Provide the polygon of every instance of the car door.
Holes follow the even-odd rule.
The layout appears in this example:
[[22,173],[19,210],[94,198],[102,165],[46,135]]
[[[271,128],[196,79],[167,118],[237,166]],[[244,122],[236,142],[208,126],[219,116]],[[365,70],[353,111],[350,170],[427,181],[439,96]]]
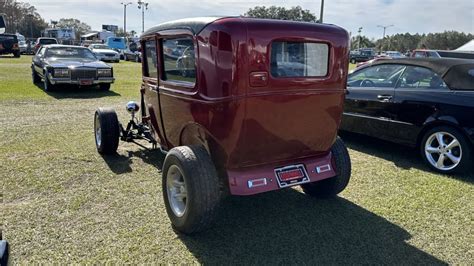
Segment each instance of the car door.
[[43,60],[45,49],[43,46],[34,56],[33,59],[33,67],[35,72],[36,70],[36,73],[42,77],[43,77],[43,70],[44,64]]
[[153,128],[153,132],[156,133],[155,138],[160,144],[161,147],[166,150],[168,146],[167,142],[165,138],[165,134],[162,122],[162,118],[160,106],[160,102],[158,90],[159,90],[159,70],[158,72],[159,59],[157,51],[157,41],[155,37],[152,37],[143,41],[142,46],[144,47],[143,54],[142,70],[143,74],[141,91],[143,102],[141,103],[142,107],[142,115],[149,120]]
[[402,74],[406,66],[394,64],[380,64],[372,66],[366,67],[351,74],[348,79],[347,92],[345,102],[345,106],[341,128],[344,130],[364,134],[381,138],[388,138],[390,131],[390,122],[394,117],[394,109],[393,100],[395,87],[401,74]]
[[450,97],[453,93],[439,76],[428,68],[413,66],[408,66],[400,78],[395,90],[394,104],[395,106],[395,116],[393,120],[391,134],[393,138],[402,143],[416,145],[418,135],[427,119],[439,112],[439,104],[451,104],[452,97]]

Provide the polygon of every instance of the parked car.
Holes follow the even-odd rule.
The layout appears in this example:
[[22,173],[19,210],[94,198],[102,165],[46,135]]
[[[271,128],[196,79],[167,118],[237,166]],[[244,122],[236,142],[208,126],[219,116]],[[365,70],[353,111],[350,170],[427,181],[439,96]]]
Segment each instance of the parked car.
[[458,51],[453,51],[433,50],[427,50],[422,49],[418,50],[414,50],[412,54],[411,53],[411,57],[418,58],[450,58],[469,59],[474,59],[474,53]]
[[53,45],[43,45],[33,58],[31,67],[33,83],[39,83],[43,79],[45,91],[50,91],[55,89],[58,84],[70,84],[82,86],[90,86],[99,85],[101,90],[109,90],[114,80],[112,67],[98,60],[94,54],[87,48],[79,46]]
[[13,54],[15,58],[16,57],[20,57],[20,49],[18,40],[16,35],[14,34],[0,34],[0,55],[7,54]]
[[355,64],[359,62],[363,62],[368,61],[374,59],[375,55],[375,53],[373,49],[361,49],[359,50],[355,50],[350,52],[349,59],[350,63]]
[[113,49],[119,53],[120,55],[120,59],[123,60],[124,58],[124,50],[126,50],[126,39],[123,37],[108,37],[106,42],[107,46]]
[[27,41],[19,41],[19,46],[20,54],[26,54],[27,52],[28,46],[26,42]]
[[[119,140],[132,141],[137,138],[146,139],[166,153],[162,173],[163,196],[168,215],[174,228],[188,234],[203,230],[211,224],[223,194],[250,195],[301,185],[306,194],[317,197],[331,197],[342,191],[349,183],[351,168],[348,152],[337,132],[343,109],[343,102],[348,66],[347,60],[349,36],[345,30],[333,25],[235,17],[231,18],[201,18],[181,20],[159,25],[147,30],[141,37],[143,78],[140,90],[142,109],[134,102],[126,104],[132,118],[125,130],[118,122],[116,113],[112,109],[100,108],[96,111],[94,122],[97,151],[103,154],[115,153]],[[177,66],[177,58],[163,56],[165,48],[185,38],[189,44],[183,51],[198,49],[199,53],[187,57],[184,69]],[[287,63],[307,65],[300,72],[286,71]]]
[[124,59],[126,61],[142,62],[141,61],[141,49],[140,45],[134,42],[131,42],[129,46],[126,50],[123,51]]
[[120,54],[106,45],[102,44],[90,44],[88,48],[94,53],[99,60],[110,62],[114,62],[118,63],[120,60]]
[[34,48],[34,53],[35,55],[38,51],[43,45],[58,44],[57,40],[54,38],[45,37],[41,37],[37,39]]
[[361,67],[365,65],[371,64],[381,60],[393,59],[391,57],[384,54],[376,56],[374,59],[368,61],[362,62],[357,63],[356,65],[356,69]]
[[361,68],[350,74],[348,80],[344,114],[341,129],[347,131],[363,134],[418,148],[425,162],[434,170],[443,173],[461,172],[472,166],[474,137],[474,62],[460,59],[394,59],[377,62]]

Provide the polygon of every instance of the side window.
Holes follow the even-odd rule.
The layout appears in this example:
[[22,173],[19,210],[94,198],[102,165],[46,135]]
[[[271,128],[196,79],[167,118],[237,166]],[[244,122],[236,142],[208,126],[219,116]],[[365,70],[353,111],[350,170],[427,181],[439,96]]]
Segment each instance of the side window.
[[403,74],[400,80],[399,88],[413,88],[430,89],[443,88],[447,88],[447,86],[444,82],[442,78],[437,75],[437,74],[426,68],[409,66]]
[[147,77],[154,78],[158,78],[157,58],[156,53],[156,44],[155,40],[150,40],[145,42],[145,56],[146,60],[145,63],[146,67],[145,76]]
[[329,47],[327,44],[319,43],[291,42],[275,41],[277,42],[272,42],[271,51],[271,75],[274,77],[323,77],[328,74],[329,54]]
[[415,52],[415,57],[417,58],[421,58],[425,57],[424,53],[422,52]]
[[162,43],[162,47],[164,64],[163,63],[164,73],[163,80],[172,81],[184,82],[191,83],[195,83],[196,79],[195,58],[194,42],[191,37],[183,37],[181,38],[177,38],[163,39]]
[[394,88],[400,76],[405,68],[406,67],[402,65],[383,64],[381,65],[371,66],[355,72],[350,75],[348,79],[348,86],[351,87],[390,87]]

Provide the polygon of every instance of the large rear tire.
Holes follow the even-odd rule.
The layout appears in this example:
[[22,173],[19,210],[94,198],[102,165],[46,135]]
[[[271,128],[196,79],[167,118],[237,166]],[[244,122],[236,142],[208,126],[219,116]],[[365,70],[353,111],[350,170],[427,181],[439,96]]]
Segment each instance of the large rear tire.
[[167,213],[174,229],[185,234],[190,234],[199,232],[208,229],[213,222],[216,216],[220,201],[220,193],[218,176],[214,165],[206,149],[200,146],[182,146],[173,148],[169,151],[165,159],[163,167],[162,181],[163,195]]
[[348,151],[343,141],[338,136],[331,149],[332,156],[334,160],[336,169],[335,168],[336,176],[316,182],[306,184],[302,185],[302,188],[305,193],[311,196],[319,198],[329,198],[335,196],[344,190],[347,186],[349,182],[351,175],[351,163]]
[[94,130],[95,140],[97,151],[101,154],[112,154],[116,153],[118,146],[120,134],[119,122],[116,114],[114,110],[109,108],[100,108],[95,112],[94,121]]

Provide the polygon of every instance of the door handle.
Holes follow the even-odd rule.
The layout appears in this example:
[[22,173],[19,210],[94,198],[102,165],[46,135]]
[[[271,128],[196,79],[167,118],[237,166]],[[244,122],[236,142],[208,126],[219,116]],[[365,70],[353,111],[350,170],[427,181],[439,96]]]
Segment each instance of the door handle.
[[390,101],[393,97],[390,95],[378,95],[377,98],[378,99],[384,102],[386,102]]

